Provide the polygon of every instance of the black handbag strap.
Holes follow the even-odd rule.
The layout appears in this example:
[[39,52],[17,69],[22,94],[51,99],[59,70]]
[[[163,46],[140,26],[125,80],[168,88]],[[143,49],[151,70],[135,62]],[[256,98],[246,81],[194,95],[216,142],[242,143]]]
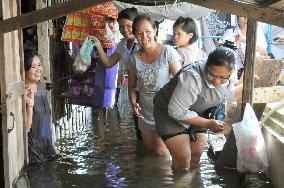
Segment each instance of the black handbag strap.
[[135,44],[135,40],[132,48],[130,52],[130,56],[132,54],[137,44],[136,42]]

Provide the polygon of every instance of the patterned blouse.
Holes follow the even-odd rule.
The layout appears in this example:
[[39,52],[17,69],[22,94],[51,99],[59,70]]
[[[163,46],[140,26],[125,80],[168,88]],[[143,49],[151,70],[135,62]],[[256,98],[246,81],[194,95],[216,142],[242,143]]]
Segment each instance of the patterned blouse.
[[182,58],[183,66],[193,63],[200,60],[206,60],[207,58],[207,54],[201,49],[194,45],[188,45],[190,46],[182,47],[177,48],[177,50],[181,57]]

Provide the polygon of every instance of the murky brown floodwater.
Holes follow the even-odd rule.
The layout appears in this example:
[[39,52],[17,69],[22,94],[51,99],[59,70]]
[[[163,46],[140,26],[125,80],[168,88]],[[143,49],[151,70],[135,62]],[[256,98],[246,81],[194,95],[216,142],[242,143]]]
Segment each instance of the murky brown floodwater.
[[[153,156],[146,155],[141,143],[136,139],[134,125],[129,114],[129,105],[126,103],[118,103],[121,110],[122,119],[118,121],[116,109],[108,110],[106,117],[102,118],[104,112],[88,108],[85,109],[86,122],[74,131],[67,130],[61,134],[61,139],[56,141],[56,145],[62,157],[54,161],[50,161],[43,164],[29,167],[27,171],[29,181],[32,188],[70,188],[74,187],[83,188],[125,187],[157,188],[164,187],[184,187],[197,188],[208,187],[215,188],[222,187],[235,188],[240,187],[237,173],[232,170],[216,173],[213,165],[207,156],[206,152],[202,155],[200,167],[191,172],[183,173],[173,173],[170,166],[171,162],[169,158],[160,158]],[[261,186],[252,186],[256,188]]]

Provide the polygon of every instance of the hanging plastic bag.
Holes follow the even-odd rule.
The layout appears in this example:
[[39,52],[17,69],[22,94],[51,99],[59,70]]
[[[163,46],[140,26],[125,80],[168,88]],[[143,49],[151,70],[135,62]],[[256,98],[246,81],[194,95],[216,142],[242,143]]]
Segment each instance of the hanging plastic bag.
[[237,170],[240,172],[256,172],[263,171],[267,170],[268,166],[268,162],[266,150],[266,147],[259,123],[252,108],[250,104],[246,104],[243,119],[242,121],[237,123],[233,124],[233,128],[236,140],[237,150],[238,148],[237,157]]
[[126,76],[124,75],[123,74],[124,79],[123,83],[122,83],[120,91],[117,105],[120,118],[124,120],[130,120],[132,117],[132,109],[128,95],[128,79],[124,77]]
[[94,43],[95,42],[87,37],[86,38],[83,43],[81,47],[79,52],[76,57],[73,66],[73,71],[76,73],[81,73],[85,72],[91,63],[91,53],[93,49]]

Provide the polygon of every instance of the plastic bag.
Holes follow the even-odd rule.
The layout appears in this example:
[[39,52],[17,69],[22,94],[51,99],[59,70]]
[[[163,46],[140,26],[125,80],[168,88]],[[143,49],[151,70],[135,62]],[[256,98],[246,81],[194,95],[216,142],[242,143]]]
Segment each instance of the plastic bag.
[[120,118],[122,119],[126,119],[130,120],[132,117],[132,109],[128,95],[128,79],[124,78],[125,79],[123,85],[122,83],[120,91],[117,105]]
[[83,43],[78,54],[75,59],[73,66],[73,71],[76,73],[81,73],[86,71],[88,67],[91,63],[91,53],[93,49],[94,43],[94,41],[93,41],[87,37],[86,38]]
[[240,122],[233,124],[233,128],[236,140],[237,150],[238,148],[237,157],[237,170],[240,172],[256,172],[263,171],[267,170],[268,166],[268,162],[266,150],[266,147],[259,123],[252,108],[250,104],[246,104],[243,120]]

